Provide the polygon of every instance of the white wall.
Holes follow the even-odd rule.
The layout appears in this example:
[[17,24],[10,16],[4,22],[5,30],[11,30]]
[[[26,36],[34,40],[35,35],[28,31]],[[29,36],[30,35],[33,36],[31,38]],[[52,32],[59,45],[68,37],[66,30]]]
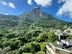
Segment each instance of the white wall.
[[51,51],[51,54],[57,54],[51,49],[53,48],[50,48],[47,44],[46,47],[47,48],[50,53]]
[[59,45],[63,45],[63,43],[67,44],[68,46],[71,45],[72,45],[72,40],[63,40],[55,42]]
[[63,45],[64,44],[60,41],[57,41],[58,46],[59,45]]
[[72,45],[72,40],[61,40],[61,42],[62,42],[68,45],[68,46],[71,45]]

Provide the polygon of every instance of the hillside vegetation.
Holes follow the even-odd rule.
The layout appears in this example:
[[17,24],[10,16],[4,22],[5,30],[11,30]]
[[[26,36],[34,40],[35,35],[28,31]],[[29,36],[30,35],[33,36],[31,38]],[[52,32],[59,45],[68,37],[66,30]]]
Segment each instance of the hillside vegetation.
[[62,21],[49,14],[45,13],[40,10],[40,8],[32,8],[34,9],[30,10],[29,11],[22,14],[18,16],[8,15],[6,15],[0,14],[0,54],[45,54],[46,49],[45,45],[46,47],[46,45],[49,41],[54,42],[56,39],[54,33],[50,32],[50,28],[56,29],[60,29],[62,30],[68,28],[66,27],[71,27],[72,25],[72,23],[70,22]]

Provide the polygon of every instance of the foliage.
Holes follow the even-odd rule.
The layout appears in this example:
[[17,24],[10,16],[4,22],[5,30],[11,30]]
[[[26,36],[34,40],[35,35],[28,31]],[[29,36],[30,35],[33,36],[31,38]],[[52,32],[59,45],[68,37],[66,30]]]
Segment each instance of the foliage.
[[42,42],[40,43],[41,51],[45,51],[46,49],[46,44],[49,42]]
[[45,54],[45,52],[44,51],[40,51],[35,54]]
[[35,39],[39,42],[44,42],[48,40],[48,36],[46,32],[43,32],[39,34],[39,36]]
[[33,54],[31,53],[22,53],[25,54]]
[[[25,13],[18,16],[8,15],[6,15],[0,14],[0,52],[4,52],[3,51],[7,54],[17,54],[28,53],[39,54],[43,54],[41,53],[45,54],[46,46],[46,45],[48,42],[49,41],[53,42],[55,41],[55,37],[54,33],[48,31],[50,31],[50,28],[59,29],[64,30],[65,28],[64,29],[65,24],[68,28],[68,26],[72,26],[72,23],[71,22],[67,22],[56,19],[55,17],[49,14],[47,14],[41,11],[40,8],[36,8],[35,10],[35,8]],[[72,35],[67,38],[72,39]],[[68,32],[70,32],[69,30]],[[7,52],[6,50],[7,48]]]
[[32,52],[32,53],[36,52],[40,50],[40,45],[36,42],[31,42],[33,43],[28,43],[23,46],[21,46],[19,50],[21,51],[19,52]]
[[8,27],[13,27],[18,25],[18,21],[19,17],[18,16],[8,15],[0,14],[0,26],[1,28],[5,27],[3,28]]
[[69,33],[72,31],[68,30],[65,32]]
[[[3,36],[0,37],[0,47],[2,50],[1,49],[2,53],[4,48],[4,53],[5,52],[9,54],[16,54],[29,53],[34,53],[34,54],[41,50],[41,51],[45,51],[46,49],[46,45],[49,40],[52,41],[54,41],[54,34],[53,33],[49,33],[46,29],[45,31],[45,27],[44,29],[39,27],[35,27],[37,28],[29,28],[27,32],[25,32],[22,30],[23,31],[18,33],[14,32],[14,30],[9,31],[11,30],[7,30],[8,32],[3,33],[5,34],[1,33]],[[11,48],[6,48],[9,46]],[[8,49],[7,52],[5,49]],[[16,31],[16,30],[15,29],[15,31]],[[18,30],[17,29],[17,31],[18,31]],[[19,29],[19,31],[20,31],[20,30]],[[50,36],[50,37],[49,38],[49,36]]]
[[48,35],[48,37],[49,41],[54,42],[55,41],[55,37],[54,33],[49,32]]
[[72,35],[71,35],[66,39],[72,39]]
[[6,34],[4,37],[7,38],[10,38],[8,39],[16,37],[15,34],[11,33]]

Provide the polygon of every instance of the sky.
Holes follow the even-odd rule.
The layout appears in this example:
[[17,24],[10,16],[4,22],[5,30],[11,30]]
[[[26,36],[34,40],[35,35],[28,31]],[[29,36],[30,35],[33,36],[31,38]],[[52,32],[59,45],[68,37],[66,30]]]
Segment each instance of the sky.
[[52,15],[57,18],[61,20],[72,22],[72,0],[0,0],[0,14],[11,15],[17,15],[17,16],[28,11],[29,10],[30,10],[35,7],[39,6],[42,11]]

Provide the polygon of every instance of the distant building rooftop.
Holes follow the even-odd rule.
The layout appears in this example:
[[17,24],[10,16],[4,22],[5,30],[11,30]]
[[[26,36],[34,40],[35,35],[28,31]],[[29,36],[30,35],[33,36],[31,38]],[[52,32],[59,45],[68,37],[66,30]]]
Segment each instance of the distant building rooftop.
[[60,45],[59,46],[56,42],[54,43],[55,42],[51,43],[51,42],[47,45],[46,46],[47,50],[46,50],[48,54],[49,51],[49,54],[53,54],[51,53],[58,54],[72,54],[72,46],[66,46],[64,49],[64,46]]
[[66,46],[58,45],[58,44],[54,42],[55,43],[51,43],[56,47],[58,47],[65,50],[72,51],[72,46]]

